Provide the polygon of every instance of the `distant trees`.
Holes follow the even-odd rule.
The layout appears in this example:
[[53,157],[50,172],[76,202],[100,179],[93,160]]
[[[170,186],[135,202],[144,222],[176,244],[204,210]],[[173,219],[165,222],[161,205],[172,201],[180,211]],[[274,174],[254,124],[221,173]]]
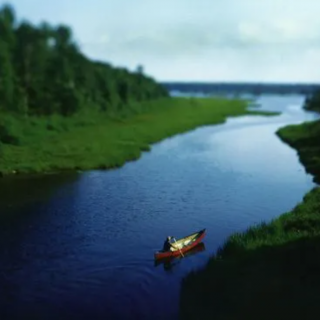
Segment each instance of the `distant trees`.
[[71,29],[66,26],[61,25],[53,27],[45,23],[35,26],[25,21],[17,24],[12,6],[5,5],[0,8],[0,111],[17,112],[26,115],[48,115],[58,113],[67,116],[71,115],[84,108],[94,108],[105,112],[110,111],[115,112],[126,107],[131,101],[139,101],[167,96],[168,94],[164,87],[158,84],[151,78],[144,75],[142,66],[138,66],[137,72],[131,72],[122,68],[115,68],[107,63],[89,60],[80,51],[73,39]]
[[320,112],[320,90],[316,90],[311,96],[307,97],[305,103],[304,108],[308,110],[312,110]]
[[136,72],[140,75],[143,75],[144,71],[144,69],[142,65],[138,65],[137,68]]

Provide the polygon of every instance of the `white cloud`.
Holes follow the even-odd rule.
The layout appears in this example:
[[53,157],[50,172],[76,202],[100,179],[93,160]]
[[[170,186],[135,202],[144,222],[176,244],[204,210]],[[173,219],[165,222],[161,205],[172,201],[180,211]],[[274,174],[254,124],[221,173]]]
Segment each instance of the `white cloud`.
[[267,45],[276,47],[279,46],[320,46],[320,30],[316,27],[312,25],[305,25],[289,20],[281,20],[279,21],[274,21],[268,24],[264,23],[240,22],[238,28],[240,41],[255,46]]
[[100,36],[98,42],[99,44],[103,44],[104,45],[110,43],[110,37],[108,35],[104,34]]

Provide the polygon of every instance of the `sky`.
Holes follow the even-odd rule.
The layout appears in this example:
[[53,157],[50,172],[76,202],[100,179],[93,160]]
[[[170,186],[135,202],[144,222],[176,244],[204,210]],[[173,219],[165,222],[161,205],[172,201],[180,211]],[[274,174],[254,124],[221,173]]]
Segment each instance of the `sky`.
[[320,0],[314,0],[97,0],[20,0],[4,1],[0,0],[0,5],[8,3],[13,6],[19,19],[25,19],[36,24],[44,20],[54,25],[62,23],[72,27],[74,38],[84,54],[93,59],[106,61],[115,66],[119,66],[134,70],[140,64],[144,66],[145,73],[160,81],[170,81],[273,82],[307,82],[320,83]]

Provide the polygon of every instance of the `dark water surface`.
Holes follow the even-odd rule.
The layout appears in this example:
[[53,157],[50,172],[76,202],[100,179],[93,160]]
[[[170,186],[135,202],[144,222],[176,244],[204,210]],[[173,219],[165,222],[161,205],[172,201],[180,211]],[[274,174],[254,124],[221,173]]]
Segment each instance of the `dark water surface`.
[[[177,319],[178,312],[180,279],[193,269],[204,265],[209,257],[231,232],[243,230],[251,224],[269,220],[294,207],[313,186],[312,179],[300,164],[295,151],[280,141],[274,133],[279,127],[314,119],[316,115],[302,111],[303,96],[261,96],[258,101],[264,109],[284,112],[281,116],[273,117],[248,116],[230,119],[223,125],[204,127],[163,141],[155,145],[137,161],[126,164],[123,168],[109,171],[92,171],[81,174],[35,177],[7,178],[0,180],[0,319],[64,319]],[[176,261],[170,269],[154,265],[153,254],[163,243],[165,236],[173,235],[177,238],[191,233],[207,227],[204,251]]]

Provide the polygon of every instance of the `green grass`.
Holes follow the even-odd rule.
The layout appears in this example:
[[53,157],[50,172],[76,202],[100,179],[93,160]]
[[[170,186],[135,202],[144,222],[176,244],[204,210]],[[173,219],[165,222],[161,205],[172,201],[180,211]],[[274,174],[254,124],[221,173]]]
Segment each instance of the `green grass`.
[[213,319],[218,320],[261,319],[318,319],[320,315],[320,196],[320,189],[318,188],[307,194],[303,202],[291,212],[285,214],[269,223],[253,227],[241,234],[234,234],[208,263],[204,269],[191,273],[183,280],[181,295],[181,319]]
[[317,183],[320,183],[320,120],[312,122],[308,122],[301,125],[293,125],[280,129],[277,133],[281,139],[297,150],[301,161],[306,168],[306,172],[313,174]]
[[51,172],[66,170],[83,170],[97,168],[109,168],[121,166],[127,161],[139,158],[142,151],[149,150],[151,144],[170,136],[190,130],[202,125],[216,124],[224,122],[228,116],[238,116],[249,114],[273,115],[274,113],[247,111],[247,102],[239,100],[167,98],[155,101],[142,103],[138,114],[132,113],[126,116],[117,116],[104,115],[100,113],[83,113],[71,118],[64,118],[60,116],[55,116],[39,118],[20,118],[3,114],[0,123],[0,135],[2,125],[3,131],[2,136],[12,143],[0,145],[0,173],[5,174],[16,172],[20,173]]
[[[245,232],[232,235],[210,260],[204,268],[188,275],[182,282],[180,311],[181,319],[213,319],[217,320],[250,319],[320,319],[320,188],[315,188],[305,196],[303,202],[289,212],[282,215],[268,224],[264,223],[258,226],[254,226]],[[277,134],[290,145],[297,149],[301,160],[309,172],[315,175],[315,181],[320,181],[319,159],[320,155],[320,121],[300,125],[288,126],[279,130]]]

